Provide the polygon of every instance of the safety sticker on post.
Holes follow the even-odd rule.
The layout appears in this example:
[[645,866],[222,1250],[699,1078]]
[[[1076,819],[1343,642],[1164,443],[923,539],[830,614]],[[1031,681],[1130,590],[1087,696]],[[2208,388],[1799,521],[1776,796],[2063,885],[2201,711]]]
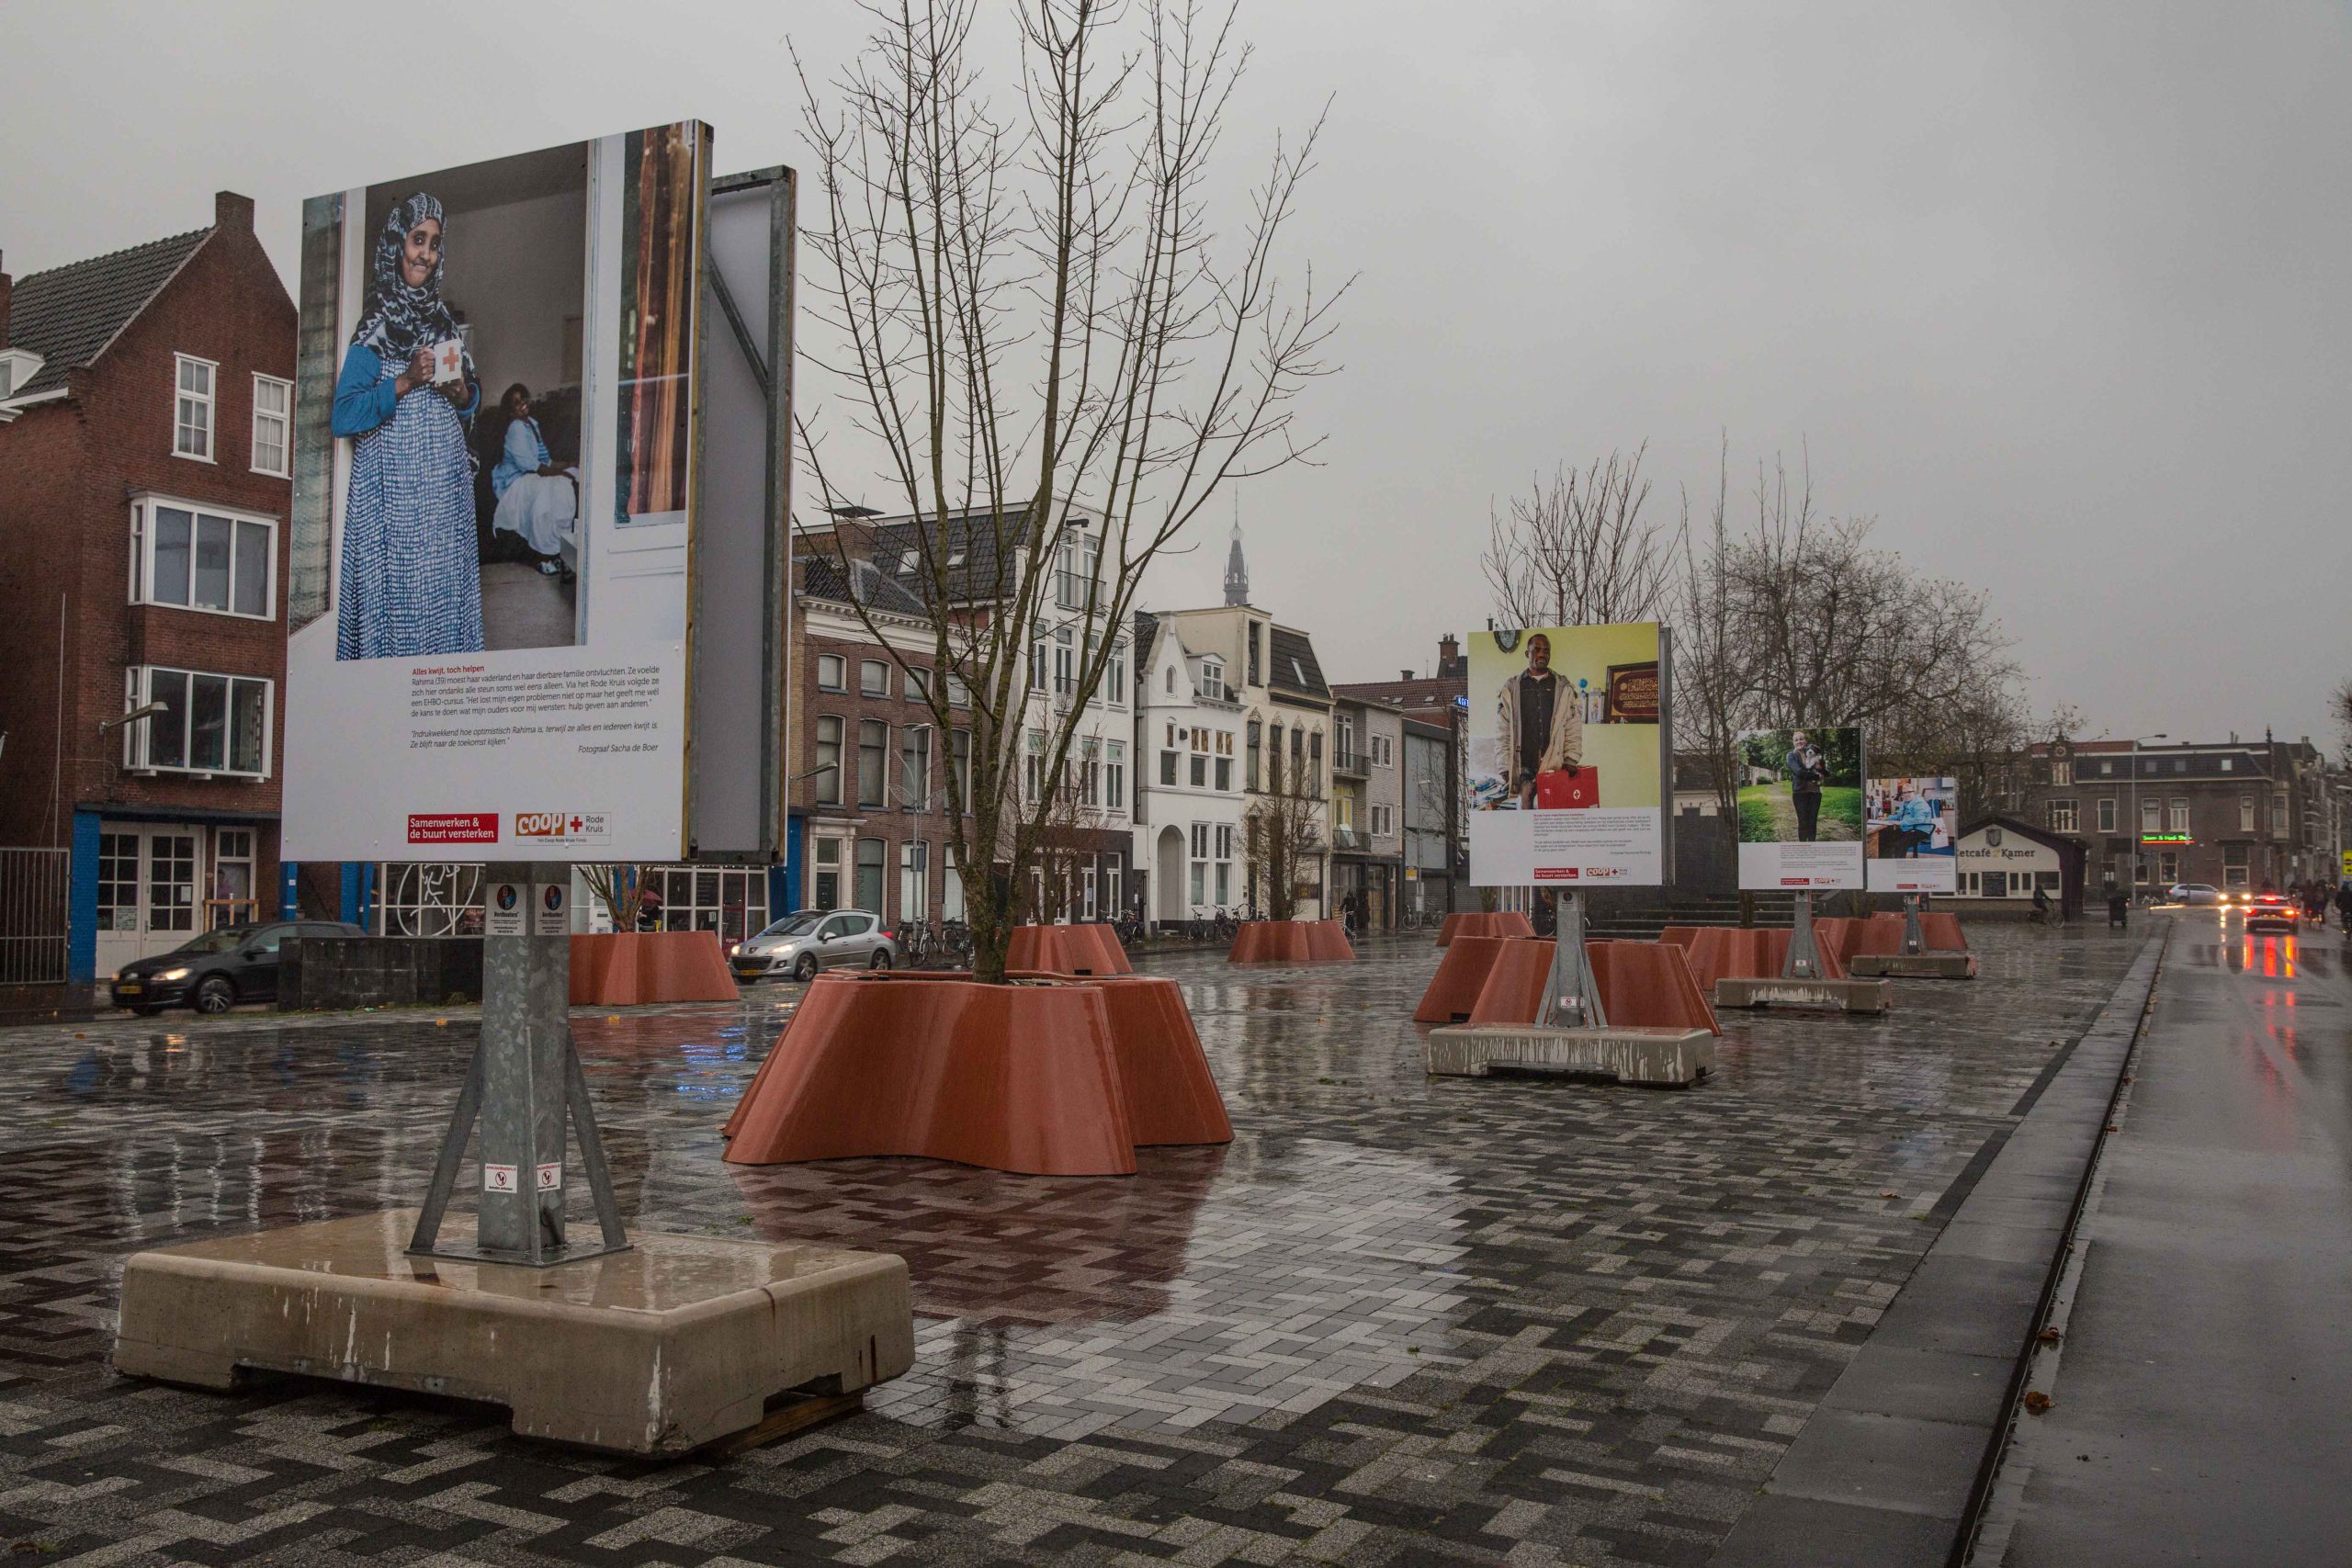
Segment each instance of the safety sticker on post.
[[483,1191],[498,1193],[514,1193],[518,1191],[518,1167],[511,1164],[494,1164],[485,1163],[483,1167]]
[[563,1168],[560,1162],[538,1164],[536,1168],[536,1190],[542,1192],[560,1190],[561,1187]]

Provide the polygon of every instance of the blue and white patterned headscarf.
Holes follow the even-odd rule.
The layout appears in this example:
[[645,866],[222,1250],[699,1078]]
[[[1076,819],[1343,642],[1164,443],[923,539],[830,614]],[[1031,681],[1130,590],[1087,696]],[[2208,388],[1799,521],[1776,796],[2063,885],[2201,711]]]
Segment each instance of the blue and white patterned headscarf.
[[[429,194],[420,192],[392,206],[378,236],[372,261],[369,288],[362,318],[353,336],[352,344],[368,348],[388,364],[405,362],[420,348],[459,336],[457,321],[440,295],[446,261],[446,222],[441,204]],[[407,234],[427,219],[444,223],[445,250],[424,286],[409,286],[401,274],[402,249]],[[465,367],[469,381],[476,379],[469,353]]]

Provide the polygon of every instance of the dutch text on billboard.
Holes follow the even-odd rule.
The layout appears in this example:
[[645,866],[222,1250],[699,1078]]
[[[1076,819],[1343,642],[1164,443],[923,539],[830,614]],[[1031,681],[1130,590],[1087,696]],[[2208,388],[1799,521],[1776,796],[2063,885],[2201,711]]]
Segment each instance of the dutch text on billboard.
[[1955,892],[1959,790],[1957,778],[1948,776],[1871,778],[1865,789],[1867,884],[1871,891],[1950,895]]
[[1742,889],[1805,892],[1864,887],[1864,818],[1862,732],[1852,726],[1814,726],[1744,732],[1736,738],[1733,754],[1739,885]]
[[1468,705],[1465,767],[1471,882],[1475,884],[1572,889],[1591,886],[1657,886],[1663,882],[1664,740],[1670,684],[1666,637],[1656,623],[1478,631],[1467,638]]
[[688,566],[693,530],[699,236],[708,181],[709,131],[684,122],[339,191],[304,204],[297,452],[290,549],[285,852],[289,859],[666,859],[684,851]]

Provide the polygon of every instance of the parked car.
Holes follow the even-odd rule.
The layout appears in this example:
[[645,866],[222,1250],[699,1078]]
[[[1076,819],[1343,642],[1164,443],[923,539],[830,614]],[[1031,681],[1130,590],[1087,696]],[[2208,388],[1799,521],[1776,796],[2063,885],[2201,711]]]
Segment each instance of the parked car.
[[125,964],[113,977],[109,987],[112,1003],[141,1016],[153,1016],[170,1007],[189,1006],[199,1013],[222,1014],[238,1003],[276,999],[281,943],[291,937],[361,937],[367,934],[359,926],[335,921],[305,920],[249,923],[216,929],[169,953]]
[[2292,901],[2277,893],[2264,893],[2254,897],[2246,906],[2244,920],[2245,929],[2250,932],[2259,929],[2269,929],[2293,934],[2300,930],[2301,911]]
[[2208,907],[2218,906],[2223,902],[2221,892],[2210,885],[2192,883],[2175,884],[2169,890],[2168,896],[2170,902],[2195,907]]
[[802,910],[778,919],[737,948],[729,961],[738,980],[752,981],[783,976],[803,981],[812,979],[820,968],[850,966],[888,971],[903,962],[903,953],[892,931],[884,928],[880,919],[867,910]]

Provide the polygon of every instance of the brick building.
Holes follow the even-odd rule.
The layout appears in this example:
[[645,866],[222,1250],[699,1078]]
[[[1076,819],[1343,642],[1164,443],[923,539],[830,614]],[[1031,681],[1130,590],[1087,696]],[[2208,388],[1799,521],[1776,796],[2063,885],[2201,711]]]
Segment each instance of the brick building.
[[962,886],[952,864],[945,769],[968,752],[968,730],[953,730],[943,745],[921,688],[891,656],[895,649],[910,669],[929,671],[935,645],[932,621],[920,599],[865,560],[852,562],[862,616],[836,564],[818,557],[797,563],[792,717],[797,773],[790,791],[791,839],[787,895],[794,908],[863,908],[888,920],[962,919],[965,912]]
[[2035,745],[2011,767],[2003,786],[2010,814],[2084,847],[2086,890],[2093,894],[2109,882],[2159,890],[2176,882],[2202,882],[2221,888],[2279,886],[2312,878],[2334,883],[2339,875],[2339,777],[2308,739],[2282,743],[2267,735],[2261,740],[2170,744],[2062,739]]
[[83,982],[131,958],[177,946],[208,927],[277,912],[278,778],[296,308],[254,235],[252,200],[223,191],[211,226],[0,284],[0,844],[70,849],[69,965]]

